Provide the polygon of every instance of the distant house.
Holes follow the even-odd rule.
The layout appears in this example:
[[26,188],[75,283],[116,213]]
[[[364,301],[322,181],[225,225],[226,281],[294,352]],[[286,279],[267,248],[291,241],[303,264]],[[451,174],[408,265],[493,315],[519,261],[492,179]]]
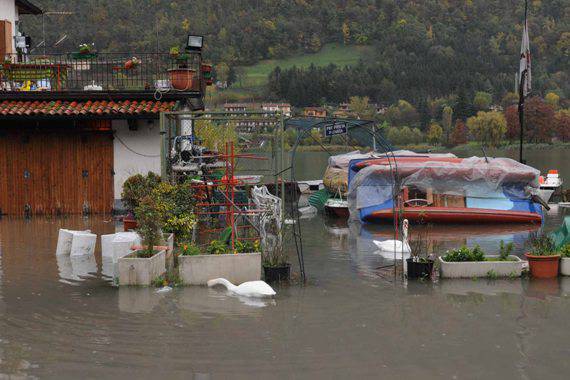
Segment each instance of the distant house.
[[[181,89],[175,89],[168,70],[179,68],[168,53],[140,52],[122,55],[101,53],[28,54],[9,45],[10,38],[4,36],[0,59],[3,63],[0,67],[0,214],[70,214],[88,211],[94,213],[109,213],[119,204],[123,182],[131,175],[151,171],[160,173],[161,134],[158,120],[161,112],[181,109],[190,110],[203,110],[202,100],[206,82],[203,75],[206,65],[202,65],[200,55],[190,63],[198,75]],[[41,10],[28,1],[0,0],[0,19],[5,32],[15,33],[12,28],[22,13],[41,14]],[[137,57],[137,63],[133,65],[132,56]]]
[[303,111],[303,115],[307,117],[325,117],[327,116],[327,112],[325,108],[323,107],[305,107]]
[[262,103],[261,105],[261,109],[265,111],[269,111],[274,112],[278,111],[282,112],[285,117],[290,117],[291,115],[291,105],[288,103]]
[[257,107],[257,103],[225,103],[224,106],[224,110],[227,112],[244,112],[248,110],[253,110]]

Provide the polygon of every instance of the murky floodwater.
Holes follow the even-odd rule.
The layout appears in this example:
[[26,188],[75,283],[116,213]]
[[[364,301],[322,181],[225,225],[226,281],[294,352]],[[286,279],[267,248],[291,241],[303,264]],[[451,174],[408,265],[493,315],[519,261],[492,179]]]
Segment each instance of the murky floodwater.
[[[391,263],[374,252],[371,239],[390,235],[387,226],[370,227],[327,220],[319,216],[303,221],[306,270],[309,278],[306,286],[277,287],[277,297],[270,301],[256,301],[230,296],[222,291],[198,287],[180,288],[164,294],[155,294],[154,289],[116,288],[111,285],[113,274],[108,263],[102,262],[99,243],[95,260],[58,260],[55,256],[58,228],[91,229],[97,234],[112,233],[117,226],[101,217],[56,219],[34,218],[30,220],[5,218],[0,220],[0,378],[10,375],[45,378],[171,378],[215,379],[220,378],[447,378],[470,379],[493,378],[565,378],[570,368],[570,277],[553,281],[505,280],[451,280],[435,283],[395,281],[390,270],[381,268]],[[443,249],[464,244],[479,244],[493,252],[500,240],[515,241],[517,255],[523,252],[523,240],[538,227],[518,226],[444,226],[432,228],[431,235]],[[553,230],[570,211],[561,208],[550,211],[543,230]]]

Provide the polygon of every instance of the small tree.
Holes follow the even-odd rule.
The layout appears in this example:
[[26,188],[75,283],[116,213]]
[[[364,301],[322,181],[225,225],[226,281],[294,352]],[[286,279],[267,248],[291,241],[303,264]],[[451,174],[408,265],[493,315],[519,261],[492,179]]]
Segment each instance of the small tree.
[[474,136],[477,141],[484,145],[493,146],[498,146],[504,138],[507,128],[505,117],[501,112],[485,112],[479,111],[475,117],[470,117],[467,121],[467,125],[471,134]]
[[478,110],[488,110],[490,106],[492,101],[492,97],[491,94],[484,92],[480,91],[476,93],[474,97],[473,104],[476,108]]
[[144,247],[142,251],[142,255],[147,256],[152,256],[154,253],[154,247],[162,241],[161,230],[162,214],[159,206],[156,200],[152,196],[148,195],[141,199],[138,206],[135,210],[137,217],[138,227],[137,231],[141,236]]
[[121,196],[123,204],[127,211],[136,215],[136,209],[138,206],[141,199],[146,195],[150,195],[155,188],[160,184],[161,180],[160,176],[152,172],[148,172],[146,176],[139,174],[134,175],[130,177],[124,182]]
[[453,127],[452,123],[453,115],[453,110],[450,106],[446,106],[443,108],[442,115],[442,121],[443,137],[443,141],[447,146],[450,142],[450,137]]
[[457,118],[453,132],[451,134],[450,139],[450,143],[455,146],[457,145],[466,144],[468,140],[468,132],[467,128],[465,124],[462,120],[458,119]]
[[443,130],[440,125],[436,123],[432,123],[429,128],[426,136],[428,141],[432,144],[436,145],[440,143],[442,139],[443,134]]
[[546,94],[545,99],[545,103],[546,103],[555,109],[557,109],[559,105],[560,100],[560,96],[553,92],[550,92]]

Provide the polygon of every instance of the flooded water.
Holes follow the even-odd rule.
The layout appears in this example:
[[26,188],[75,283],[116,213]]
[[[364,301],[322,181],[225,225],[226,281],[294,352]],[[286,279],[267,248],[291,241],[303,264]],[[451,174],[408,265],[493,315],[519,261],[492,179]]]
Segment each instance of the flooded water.
[[[220,290],[198,287],[176,288],[169,293],[157,294],[154,289],[112,287],[113,267],[101,259],[99,241],[94,260],[55,259],[58,228],[89,229],[100,235],[114,232],[118,225],[102,217],[53,219],[0,219],[0,378],[183,378],[187,379],[252,378],[373,378],[470,379],[493,378],[546,379],[565,378],[570,370],[570,277],[550,281],[524,280],[443,280],[436,282],[404,282],[392,275],[391,262],[374,252],[372,239],[390,236],[387,226],[365,226],[329,220],[319,215],[302,221],[307,285],[276,286],[277,298],[267,301],[233,297]],[[552,230],[558,226],[569,209],[555,208],[548,214],[545,226],[442,226],[433,228],[430,235],[442,250],[464,244],[479,244],[491,254],[500,240],[514,241],[517,255],[524,253],[523,242],[535,229]],[[291,251],[291,261],[296,264],[296,258]]]

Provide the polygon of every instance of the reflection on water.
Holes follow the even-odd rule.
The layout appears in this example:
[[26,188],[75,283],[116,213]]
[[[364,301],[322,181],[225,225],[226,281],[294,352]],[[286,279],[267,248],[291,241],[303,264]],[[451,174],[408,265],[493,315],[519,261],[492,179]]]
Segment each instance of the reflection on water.
[[[570,341],[570,330],[565,328],[570,314],[570,277],[553,281],[519,280],[442,280],[436,283],[389,281],[380,269],[392,261],[376,254],[372,239],[392,239],[389,226],[370,226],[317,217],[301,221],[306,269],[309,276],[307,286],[276,285],[277,297],[273,300],[240,298],[223,290],[204,287],[177,288],[159,295],[153,288],[113,287],[115,272],[112,263],[101,259],[100,243],[94,256],[77,262],[54,255],[58,228],[89,229],[100,235],[114,232],[116,226],[101,217],[54,219],[33,218],[29,221],[5,218],[0,221],[0,374],[43,377],[204,378],[298,377],[317,378],[541,378],[544,373],[555,379],[567,375],[566,353],[557,342]],[[537,227],[549,232],[559,225],[566,209],[549,215],[544,226],[441,226],[432,228],[430,235],[438,249],[454,248],[462,244],[479,244],[490,252],[497,248],[499,239],[516,241],[518,255],[525,251],[520,242]],[[292,252],[290,259],[296,268],[296,258]]]

